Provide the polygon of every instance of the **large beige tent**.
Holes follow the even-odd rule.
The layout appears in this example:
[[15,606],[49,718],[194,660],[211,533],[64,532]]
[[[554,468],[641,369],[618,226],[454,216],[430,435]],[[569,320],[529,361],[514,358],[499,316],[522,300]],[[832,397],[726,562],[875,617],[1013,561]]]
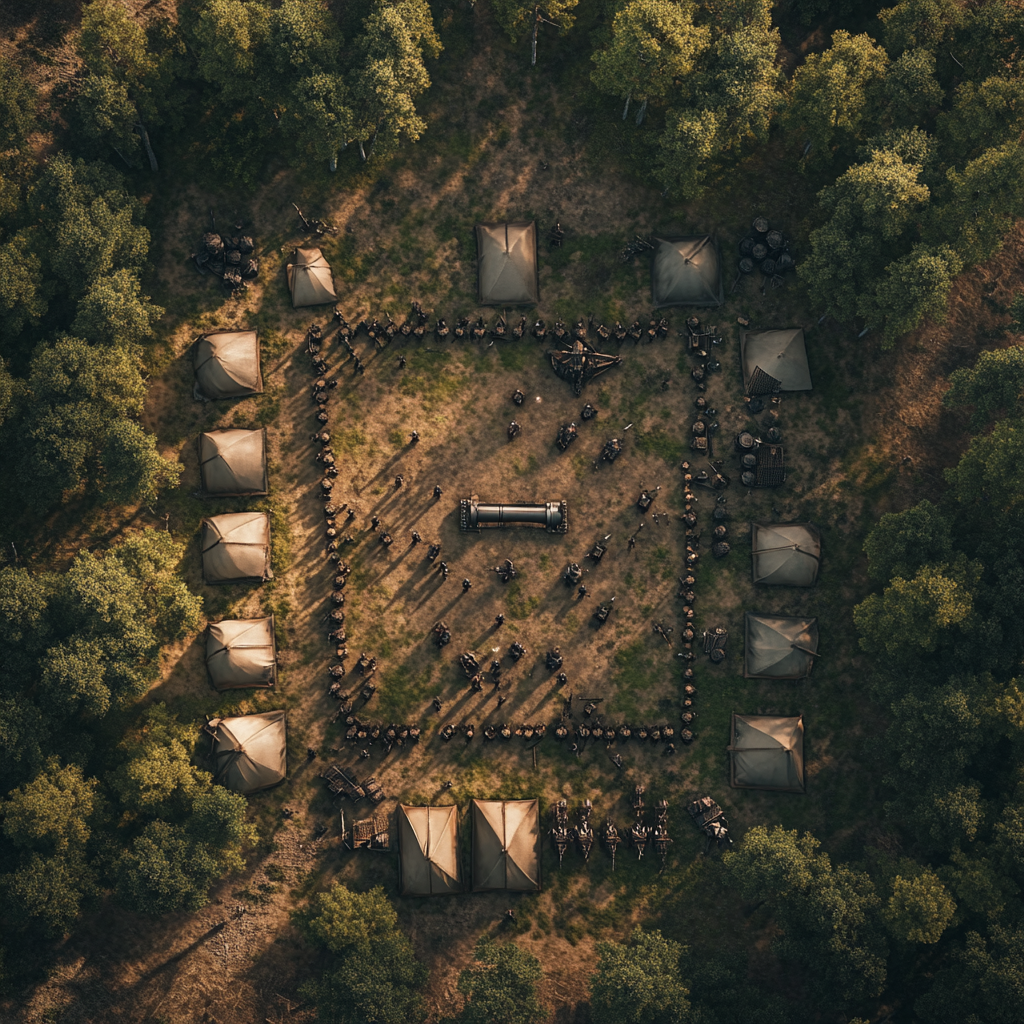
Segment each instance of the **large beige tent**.
[[220,496],[265,495],[268,490],[265,429],[248,429],[228,428],[201,434],[199,438],[199,460],[203,489],[206,494]]
[[295,250],[294,262],[286,265],[286,275],[294,308],[331,303],[337,300],[331,268],[319,248],[299,248]]
[[200,539],[204,579],[207,584],[216,584],[249,581],[263,581],[273,577],[270,565],[271,550],[270,519],[268,512],[241,512],[224,514],[202,519]]
[[798,679],[808,676],[812,671],[818,647],[818,627],[816,618],[786,617],[754,614],[748,612],[745,616],[744,678]]
[[497,800],[475,800],[471,801],[472,835],[472,869],[473,891],[505,890],[535,893],[541,889],[539,808],[537,799],[505,801]]
[[458,849],[458,812],[456,806],[413,806],[399,805],[397,814],[400,857],[400,893],[404,896],[446,895],[462,891]]
[[478,253],[478,300],[481,305],[509,305],[536,304],[539,299],[537,260],[537,237],[536,222],[526,222],[478,224],[475,229]]
[[729,748],[731,767],[731,785],[735,788],[746,788],[799,793],[805,792],[804,760],[803,748],[804,730],[803,717],[778,717],[763,715],[744,716],[733,713],[731,731],[732,741]]
[[214,781],[245,795],[274,786],[286,777],[286,734],[285,711],[279,710],[267,713],[211,720],[206,727],[213,734]]
[[813,389],[807,359],[803,329],[786,329],[741,333],[741,361],[745,387],[748,393],[766,394],[776,391],[804,391]]
[[820,532],[813,525],[804,523],[766,524],[751,523],[752,562],[752,582],[773,585],[807,587],[813,586],[817,579],[821,554]]
[[257,331],[218,331],[201,335],[193,346],[193,363],[195,375],[194,398],[204,401],[241,397],[264,392]]
[[652,264],[652,291],[655,308],[680,305],[705,306],[720,306],[724,300],[719,251],[716,240],[711,235],[655,237]]
[[250,687],[269,688],[275,686],[277,674],[274,617],[221,621],[207,625],[206,664],[213,685],[218,691]]

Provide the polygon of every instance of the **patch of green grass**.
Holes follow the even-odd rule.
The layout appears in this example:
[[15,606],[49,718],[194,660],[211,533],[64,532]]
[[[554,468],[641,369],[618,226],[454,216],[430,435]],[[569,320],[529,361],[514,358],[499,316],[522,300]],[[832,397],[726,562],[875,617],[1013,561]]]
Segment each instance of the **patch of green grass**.
[[393,428],[388,435],[388,441],[397,451],[403,448],[405,444],[405,434],[400,428]]
[[429,411],[441,404],[453,399],[465,391],[470,381],[468,373],[458,371],[456,362],[449,353],[424,350],[417,350],[409,355],[405,374],[399,385],[399,390],[403,395],[420,397],[425,409]]
[[510,582],[504,589],[504,593],[509,615],[515,619],[522,620],[528,618],[540,604],[540,597],[535,595],[524,595],[522,590],[523,574],[520,570],[518,577]]
[[635,442],[638,451],[646,455],[655,455],[662,458],[666,463],[675,466],[684,459],[686,451],[686,446],[683,440],[663,430],[657,429],[649,431],[638,432]]
[[413,720],[421,714],[431,695],[434,672],[433,667],[428,667],[425,671],[415,672],[405,664],[382,671],[377,697],[379,714],[383,719],[395,721]]

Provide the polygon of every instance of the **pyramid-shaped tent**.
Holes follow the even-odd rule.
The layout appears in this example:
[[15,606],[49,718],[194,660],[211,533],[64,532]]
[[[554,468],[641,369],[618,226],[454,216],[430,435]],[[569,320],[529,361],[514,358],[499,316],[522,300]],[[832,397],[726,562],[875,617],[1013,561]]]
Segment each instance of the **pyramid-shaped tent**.
[[277,672],[274,616],[264,618],[224,621],[209,624],[207,631],[206,662],[211,681],[217,690],[254,687],[269,688],[275,685]]
[[481,305],[509,305],[536,304],[539,299],[539,289],[537,263],[537,237],[536,222],[526,222],[477,224],[476,229],[478,256],[478,300]]
[[216,584],[266,580],[273,577],[270,565],[271,545],[269,513],[261,512],[224,513],[201,521],[200,540],[204,579],[207,584]]
[[801,523],[775,524],[763,524],[751,523],[752,564],[752,582],[773,585],[807,587],[813,586],[817,579],[821,553],[820,533],[814,525]]
[[404,896],[446,895],[462,891],[458,851],[458,813],[456,806],[414,806],[398,805],[398,832],[400,855],[400,893]]
[[729,748],[731,767],[731,785],[735,788],[749,788],[785,792],[805,793],[804,758],[803,751],[804,729],[802,717],[779,717],[759,715],[744,716],[732,714],[731,741]]
[[812,670],[818,647],[818,627],[816,618],[786,617],[753,614],[748,612],[745,616],[744,678],[800,679],[808,676]]
[[472,867],[473,891],[504,890],[526,892],[535,892],[541,890],[539,809],[537,800],[473,800],[471,804],[472,829]]
[[204,401],[240,397],[264,392],[257,331],[219,331],[201,335],[193,346],[193,363],[195,375],[194,398]]
[[264,495],[268,490],[265,429],[252,430],[232,428],[213,431],[199,435],[199,461],[204,493],[210,495],[221,496]]
[[295,250],[294,262],[286,265],[286,275],[294,308],[330,303],[337,300],[331,268],[319,248],[299,248]]
[[213,736],[214,781],[244,795],[274,786],[286,777],[286,734],[285,711],[279,710],[267,713],[211,720],[206,727]]
[[720,256],[716,240],[711,235],[655,237],[652,264],[652,291],[655,308],[682,305],[709,307],[721,305],[725,300],[721,277]]
[[[765,393],[770,390],[785,391],[804,391],[812,389],[803,329],[785,329],[750,332],[744,332],[741,336],[741,360],[745,388],[749,391],[753,382],[756,393]],[[759,383],[765,380],[765,374],[778,384],[768,381],[764,387]]]

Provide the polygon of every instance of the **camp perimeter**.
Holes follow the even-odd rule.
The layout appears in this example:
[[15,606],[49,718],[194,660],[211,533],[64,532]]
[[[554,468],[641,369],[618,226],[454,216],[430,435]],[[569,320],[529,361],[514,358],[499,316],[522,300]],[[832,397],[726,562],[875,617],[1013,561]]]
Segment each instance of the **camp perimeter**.
[[12,0],[0,6],[0,873],[0,1020],[21,1024],[810,1024],[1017,1024],[1024,1019],[1024,564],[1019,540],[1024,512],[1024,11],[1016,0],[395,0]]

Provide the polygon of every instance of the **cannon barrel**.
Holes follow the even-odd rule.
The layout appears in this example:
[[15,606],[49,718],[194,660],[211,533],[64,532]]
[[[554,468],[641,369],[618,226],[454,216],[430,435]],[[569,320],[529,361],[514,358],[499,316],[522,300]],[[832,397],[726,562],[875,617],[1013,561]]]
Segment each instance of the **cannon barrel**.
[[565,501],[522,503],[492,503],[482,502],[475,496],[460,501],[460,526],[464,531],[488,528],[503,528],[514,525],[539,526],[552,533],[566,533],[568,528],[567,505]]

